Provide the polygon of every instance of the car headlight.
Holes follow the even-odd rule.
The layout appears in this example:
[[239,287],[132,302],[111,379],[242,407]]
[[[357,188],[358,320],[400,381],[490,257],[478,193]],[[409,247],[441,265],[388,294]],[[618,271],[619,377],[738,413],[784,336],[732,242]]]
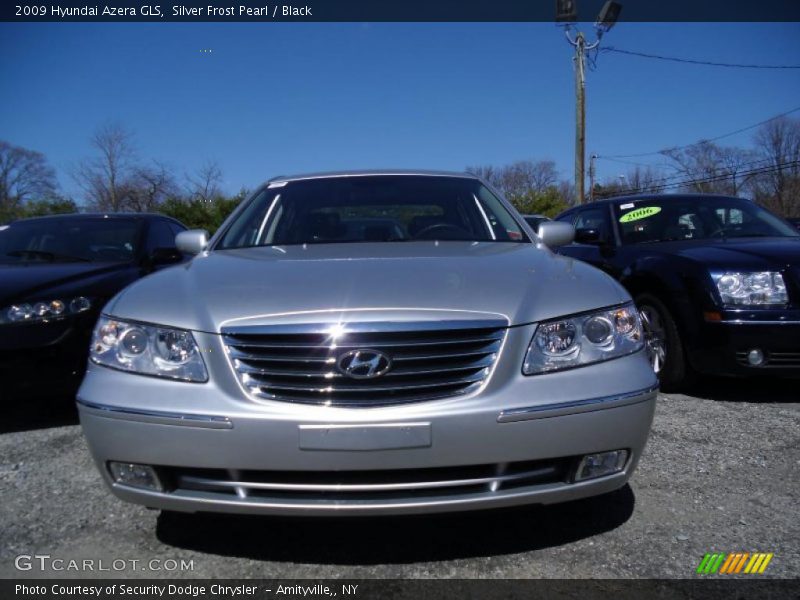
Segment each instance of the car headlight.
[[537,327],[526,354],[523,366],[523,374],[528,375],[587,365],[631,354],[643,348],[642,328],[638,312],[631,303],[623,306],[540,323]]
[[208,380],[207,372],[197,345],[191,332],[173,328],[122,321],[101,315],[94,329],[90,353],[91,360],[98,364],[130,372],[194,382],[204,382]]
[[42,322],[46,322],[88,311],[92,306],[91,299],[82,296],[72,298],[60,299],[54,299],[16,304],[0,309],[0,324]]
[[746,305],[750,306],[765,305],[779,305],[788,303],[788,297],[785,283],[781,274],[777,272],[716,272],[711,274],[724,305]]

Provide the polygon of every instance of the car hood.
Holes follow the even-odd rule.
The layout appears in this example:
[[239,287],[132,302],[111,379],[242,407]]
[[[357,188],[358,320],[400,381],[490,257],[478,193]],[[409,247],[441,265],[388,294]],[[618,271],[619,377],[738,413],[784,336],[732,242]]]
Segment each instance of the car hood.
[[9,264],[0,264],[0,307],[14,302],[43,299],[49,298],[40,298],[41,293],[47,296],[56,289],[60,292],[65,288],[74,286],[79,287],[84,285],[87,281],[128,268],[128,264],[112,263],[86,263],[82,262],[66,263],[57,263],[24,262]]
[[708,265],[712,267],[731,269],[782,269],[788,266],[800,264],[800,237],[775,237],[773,238],[733,238],[710,241],[706,240],[671,242],[652,244],[651,250],[680,255]]
[[628,294],[613,279],[590,266],[525,243],[432,242],[329,244],[301,246],[267,247],[217,251],[198,256],[189,263],[142,279],[126,289],[105,308],[113,316],[215,333],[227,326],[309,322],[402,321],[503,318],[514,326],[628,301]]

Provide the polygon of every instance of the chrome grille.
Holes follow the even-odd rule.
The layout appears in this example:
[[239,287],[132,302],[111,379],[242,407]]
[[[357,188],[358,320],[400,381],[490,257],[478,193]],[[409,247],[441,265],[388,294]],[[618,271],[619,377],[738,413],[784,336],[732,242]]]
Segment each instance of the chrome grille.
[[[477,389],[490,373],[504,338],[507,324],[504,320],[487,321],[460,321],[421,323],[379,323],[349,324],[345,326],[309,325],[224,328],[222,332],[228,354],[241,383],[255,397],[303,403],[342,406],[381,406],[465,394]],[[340,364],[344,356],[356,350],[386,355],[391,364],[384,374],[370,378],[356,378],[347,374]]]
[[461,496],[471,494],[496,494],[511,490],[568,481],[578,458],[565,457],[555,459],[494,464],[408,469],[324,472],[231,470],[172,467],[159,467],[158,471],[169,492],[178,493],[200,492],[255,501],[294,501],[309,500],[347,503],[381,500],[411,500],[434,496]]

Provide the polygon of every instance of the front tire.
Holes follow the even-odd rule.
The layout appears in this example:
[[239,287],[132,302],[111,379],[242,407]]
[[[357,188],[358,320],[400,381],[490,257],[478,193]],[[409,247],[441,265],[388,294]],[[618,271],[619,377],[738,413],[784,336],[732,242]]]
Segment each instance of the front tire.
[[676,391],[690,385],[691,371],[687,362],[679,330],[674,318],[668,308],[657,298],[650,294],[642,294],[636,297],[635,302],[641,316],[645,343],[645,348],[652,367],[659,379],[661,388],[665,391]]

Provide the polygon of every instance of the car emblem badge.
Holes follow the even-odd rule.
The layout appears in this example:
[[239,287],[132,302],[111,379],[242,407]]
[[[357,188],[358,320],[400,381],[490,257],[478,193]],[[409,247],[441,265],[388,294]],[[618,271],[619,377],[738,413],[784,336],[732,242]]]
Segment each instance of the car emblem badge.
[[354,379],[370,379],[382,376],[391,368],[391,359],[385,354],[379,351],[367,349],[359,349],[347,352],[339,356],[337,363],[338,369],[345,375]]

